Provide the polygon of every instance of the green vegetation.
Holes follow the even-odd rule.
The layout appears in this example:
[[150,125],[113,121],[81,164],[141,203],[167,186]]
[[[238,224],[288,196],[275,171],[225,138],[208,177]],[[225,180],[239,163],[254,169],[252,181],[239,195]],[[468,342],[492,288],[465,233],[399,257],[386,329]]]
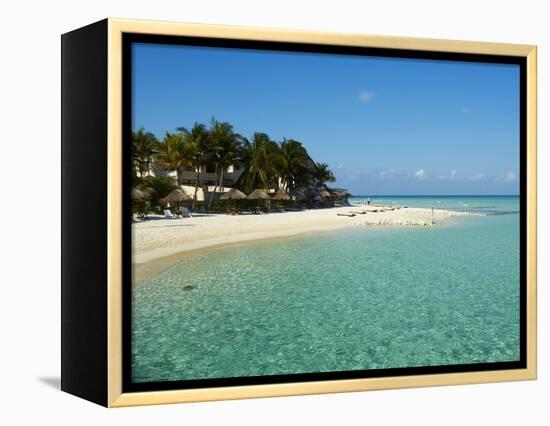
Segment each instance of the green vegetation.
[[133,132],[132,137],[132,159],[135,169],[141,178],[149,170],[151,163],[151,159],[159,145],[159,143],[155,136],[151,133],[146,131],[141,127],[137,132]]
[[[167,132],[164,138],[160,141],[151,133],[142,128],[132,134],[132,158],[134,165],[134,187],[144,190],[148,189],[149,204],[157,205],[161,199],[182,182],[183,171],[194,171],[194,183],[193,205],[197,200],[198,189],[201,185],[201,176],[207,169],[216,175],[214,194],[224,188],[224,175],[230,166],[243,168],[242,173],[233,186],[248,194],[256,189],[272,190],[282,188],[291,193],[297,190],[308,194],[317,193],[327,188],[325,184],[336,181],[327,164],[315,162],[301,143],[292,139],[284,139],[280,142],[274,141],[265,133],[257,132],[250,138],[237,134],[230,123],[212,119],[209,126],[196,122],[191,128],[179,127],[175,133]],[[148,173],[160,169],[176,172],[176,181],[166,176],[152,176]],[[208,209],[213,207],[214,195],[208,201]]]

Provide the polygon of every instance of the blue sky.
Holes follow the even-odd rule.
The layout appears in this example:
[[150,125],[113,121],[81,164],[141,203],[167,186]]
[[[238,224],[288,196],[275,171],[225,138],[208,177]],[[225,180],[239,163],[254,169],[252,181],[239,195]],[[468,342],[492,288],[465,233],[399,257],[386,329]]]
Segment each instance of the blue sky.
[[192,126],[195,121],[209,123],[212,117],[232,123],[237,132],[249,137],[256,131],[268,133],[272,139],[292,138],[302,142],[315,161],[328,163],[338,179],[334,186],[349,188],[354,194],[417,195],[450,195],[517,194],[519,190],[519,66],[443,61],[437,61],[196,47],[137,44],[133,46],[133,128],[143,127],[160,137],[180,126]]

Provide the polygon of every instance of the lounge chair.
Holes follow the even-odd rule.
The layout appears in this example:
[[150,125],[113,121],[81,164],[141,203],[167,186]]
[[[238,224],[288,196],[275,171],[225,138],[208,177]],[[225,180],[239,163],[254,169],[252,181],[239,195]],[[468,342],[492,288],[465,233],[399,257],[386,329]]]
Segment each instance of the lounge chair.
[[190,210],[186,207],[185,206],[182,210],[181,216],[184,218],[188,218],[192,217],[192,214]]
[[173,213],[169,210],[171,209],[166,209],[164,210],[165,218],[171,219],[175,219],[179,216],[172,214]]

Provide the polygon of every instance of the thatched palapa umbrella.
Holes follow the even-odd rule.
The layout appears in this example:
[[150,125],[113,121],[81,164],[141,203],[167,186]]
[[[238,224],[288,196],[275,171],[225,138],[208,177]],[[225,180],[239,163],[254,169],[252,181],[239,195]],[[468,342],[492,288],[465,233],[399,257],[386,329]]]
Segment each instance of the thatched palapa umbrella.
[[[267,193],[260,189],[255,189],[252,193],[248,195],[247,199],[252,200],[266,200],[266,208],[267,206],[268,200],[270,200],[269,194],[268,196]],[[259,210],[260,206],[258,205],[256,208],[258,213],[260,212]]]
[[[223,194],[220,198],[220,200],[224,201],[229,200],[240,200],[247,199],[247,198],[246,194],[235,188],[231,188],[228,192]],[[236,203],[234,203],[232,209],[228,208],[228,213],[231,214],[238,214],[238,212],[235,207],[236,207]]]
[[272,197],[273,200],[282,201],[287,201],[291,199],[290,195],[282,188],[276,191],[276,192]]
[[269,200],[270,198],[264,191],[260,189],[257,189],[252,192],[252,193],[248,195],[247,199],[252,200]]
[[276,205],[281,206],[281,202],[284,201],[288,201],[292,199],[286,190],[282,188],[281,188],[276,191],[276,192],[272,197],[272,198],[275,202]]
[[131,195],[132,200],[138,201],[143,200],[147,197],[146,196],[144,192],[136,188],[132,188]]
[[247,199],[247,195],[239,190],[235,188],[233,188],[226,193],[225,193],[219,198],[222,200],[238,200]]
[[141,190],[143,193],[145,197],[145,199],[149,199],[148,200],[152,198],[156,191],[151,187],[147,187]]
[[146,188],[142,190],[136,188],[132,188],[131,192],[132,204],[132,211],[137,214],[139,218],[147,219],[148,209],[150,205],[151,195],[151,188]]
[[160,200],[163,203],[168,203],[173,204],[177,207],[179,207],[179,204],[185,202],[194,200],[193,199],[193,198],[186,194],[183,190],[179,189],[176,189],[171,192],[165,197]]

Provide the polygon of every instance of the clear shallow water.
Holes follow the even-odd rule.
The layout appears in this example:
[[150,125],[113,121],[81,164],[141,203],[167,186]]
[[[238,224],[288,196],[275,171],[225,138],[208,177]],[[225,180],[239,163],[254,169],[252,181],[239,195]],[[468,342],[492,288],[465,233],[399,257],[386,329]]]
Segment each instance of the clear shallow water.
[[[227,377],[507,361],[519,360],[519,228],[518,199],[514,197],[467,198],[442,200],[442,209],[469,203],[473,209],[506,214],[457,219],[454,225],[431,228],[355,228],[342,232],[214,250],[184,260],[155,278],[135,287],[133,293],[133,380],[137,382]],[[431,198],[416,201],[418,206],[432,207]],[[408,199],[392,198],[397,204],[416,205]],[[187,284],[195,287],[189,291],[182,290]],[[387,202],[371,196],[372,202]]]

